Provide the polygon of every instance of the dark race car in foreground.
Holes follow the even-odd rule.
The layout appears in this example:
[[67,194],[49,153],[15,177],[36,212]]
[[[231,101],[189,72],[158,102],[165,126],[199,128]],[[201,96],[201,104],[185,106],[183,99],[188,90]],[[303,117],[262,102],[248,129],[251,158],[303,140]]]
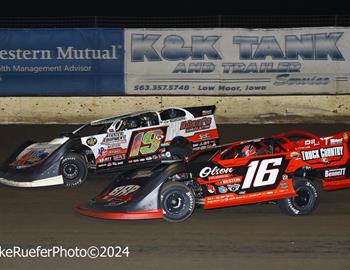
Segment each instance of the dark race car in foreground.
[[49,186],[63,184],[68,187],[76,187],[84,182],[89,170],[97,172],[105,172],[119,170],[126,170],[148,166],[155,166],[161,159],[182,159],[189,155],[194,150],[205,149],[216,145],[218,140],[218,133],[214,117],[215,106],[200,106],[202,107],[179,108],[168,108],[161,111],[151,111],[126,114],[94,121],[81,127],[72,133],[66,133],[50,142],[40,143],[27,143],[12,154],[0,171],[0,183],[11,186],[28,187]]
[[266,138],[237,142],[194,153],[187,161],[168,161],[153,169],[143,169],[123,174],[117,177],[116,181],[99,195],[88,202],[77,206],[77,211],[88,216],[107,219],[142,219],[163,218],[172,222],[178,222],[187,219],[193,212],[196,207],[209,209],[267,202],[276,202],[282,212],[289,215],[306,215],[312,213],[317,207],[320,199],[319,190],[320,185],[326,190],[333,190],[350,187],[349,148],[349,131],[325,137],[318,137],[310,133],[298,131],[293,131]]

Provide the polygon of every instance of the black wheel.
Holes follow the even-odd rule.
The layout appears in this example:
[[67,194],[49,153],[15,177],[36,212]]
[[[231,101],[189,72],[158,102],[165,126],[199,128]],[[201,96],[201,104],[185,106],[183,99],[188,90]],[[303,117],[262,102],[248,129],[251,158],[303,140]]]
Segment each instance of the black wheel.
[[185,220],[190,217],[193,212],[195,208],[195,198],[193,193],[190,188],[183,183],[177,182],[167,182],[162,186],[160,194],[160,201],[161,207],[163,211],[163,215],[164,219],[170,222],[180,222]]
[[307,179],[301,178],[294,178],[294,187],[296,192],[298,196],[279,200],[278,204],[282,212],[288,215],[296,216],[299,215],[306,215],[310,214],[319,206],[320,196],[316,186],[313,182]]
[[178,159],[183,160],[187,157],[192,153],[192,143],[185,138],[180,136],[178,136],[173,139],[169,147],[169,151],[171,155],[174,159]]
[[77,187],[79,186],[86,180],[88,172],[88,169],[85,161],[81,155],[74,153],[69,153],[64,156],[64,157],[61,163],[61,173],[64,181],[64,185],[67,187]]

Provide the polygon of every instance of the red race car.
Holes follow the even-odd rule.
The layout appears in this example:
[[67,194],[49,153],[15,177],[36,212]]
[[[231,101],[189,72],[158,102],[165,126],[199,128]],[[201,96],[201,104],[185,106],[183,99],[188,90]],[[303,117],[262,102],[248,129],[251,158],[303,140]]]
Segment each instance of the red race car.
[[112,219],[129,219],[164,218],[169,221],[178,222],[187,219],[192,213],[196,206],[209,209],[273,201],[278,204],[282,212],[291,215],[308,215],[317,208],[319,201],[318,186],[323,186],[323,190],[334,190],[350,187],[349,146],[349,131],[325,137],[318,137],[310,133],[298,131],[293,131],[266,138],[237,142],[194,153],[187,161],[173,161],[148,171],[142,170],[131,172],[121,176],[97,197],[85,204],[77,206],[77,210],[81,213],[89,216]]

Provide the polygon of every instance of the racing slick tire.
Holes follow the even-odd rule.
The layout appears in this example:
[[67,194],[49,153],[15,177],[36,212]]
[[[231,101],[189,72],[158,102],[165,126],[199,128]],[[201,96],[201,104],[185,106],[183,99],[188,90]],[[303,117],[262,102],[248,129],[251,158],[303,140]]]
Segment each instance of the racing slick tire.
[[88,174],[88,170],[87,165],[85,161],[81,155],[74,153],[67,153],[63,158],[61,164],[61,174],[63,178],[64,184],[67,187],[72,188],[80,186],[86,179]]
[[313,182],[308,179],[304,178],[294,178],[294,187],[296,192],[298,196],[279,200],[278,203],[280,209],[282,213],[293,216],[306,215],[310,214],[318,207],[320,199],[320,195],[317,186]]
[[195,197],[191,189],[183,183],[179,182],[167,182],[162,186],[160,193],[160,204],[163,211],[163,217],[166,221],[173,222],[181,222],[185,220],[191,216],[195,208]]
[[178,159],[183,160],[187,157],[192,153],[192,143],[185,138],[180,136],[178,136],[173,139],[169,147],[169,151],[171,155],[174,159]]

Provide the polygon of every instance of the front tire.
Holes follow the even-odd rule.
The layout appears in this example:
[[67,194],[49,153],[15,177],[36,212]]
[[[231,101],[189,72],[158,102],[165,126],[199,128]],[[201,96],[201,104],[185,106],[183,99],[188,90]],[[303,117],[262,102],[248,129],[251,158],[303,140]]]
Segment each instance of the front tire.
[[81,155],[74,153],[69,153],[64,156],[64,157],[61,163],[61,172],[65,186],[71,188],[80,186],[86,179],[88,174],[88,170],[87,165],[85,161]]
[[162,186],[160,193],[160,201],[161,207],[163,211],[163,218],[170,222],[181,222],[185,220],[191,216],[195,208],[195,198],[193,193],[191,189],[183,183],[179,182],[167,182]]
[[293,216],[304,215],[308,215],[312,213],[319,205],[320,197],[318,190],[314,183],[308,179],[302,178],[294,178],[294,187],[296,192],[298,196],[290,198],[282,199],[277,202],[282,213]]

